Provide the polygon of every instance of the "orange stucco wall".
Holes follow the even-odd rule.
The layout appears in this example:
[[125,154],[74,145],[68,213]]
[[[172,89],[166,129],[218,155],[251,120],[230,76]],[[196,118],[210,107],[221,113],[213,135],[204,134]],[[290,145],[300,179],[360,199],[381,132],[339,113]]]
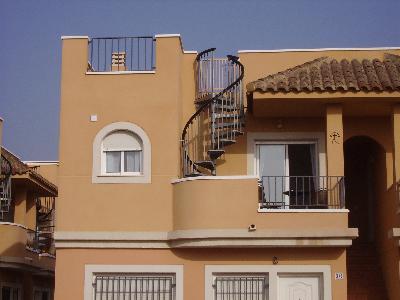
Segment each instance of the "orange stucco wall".
[[[57,231],[91,232],[96,231],[108,232],[163,231],[194,229],[230,229],[247,228],[249,224],[257,224],[257,228],[348,228],[347,213],[313,213],[312,218],[306,213],[289,214],[285,213],[263,214],[257,212],[258,202],[257,181],[253,179],[218,181],[197,180],[172,184],[171,181],[180,175],[180,137],[182,128],[194,111],[194,53],[183,54],[179,36],[156,39],[156,68],[153,74],[87,74],[87,39],[69,39],[63,41],[61,94],[60,163],[58,172],[59,198],[57,202]],[[392,131],[392,104],[399,99],[392,93],[382,93],[375,97],[361,92],[350,96],[325,93],[318,94],[270,95],[255,94],[253,112],[247,112],[245,132],[233,146],[228,147],[218,163],[217,175],[248,175],[247,139],[249,133],[262,132],[286,133],[291,132],[319,132],[328,137],[332,130],[340,131],[341,139],[338,145],[326,145],[328,174],[343,175],[343,142],[354,136],[370,136],[384,148],[380,159],[380,172],[385,173],[384,188],[379,197],[379,242],[384,273],[391,298],[399,297],[399,249],[393,246],[395,241],[387,239],[387,230],[400,226],[399,216],[393,212],[397,206],[392,184],[399,179],[394,174],[395,159],[393,146],[398,138]],[[271,257],[278,253],[283,264],[330,264],[333,270],[345,272],[345,249],[297,249],[204,249],[182,250],[58,249],[56,299],[82,299],[84,264],[185,264],[185,299],[204,299],[204,264],[269,264]],[[104,126],[121,121],[134,123],[142,128],[150,138],[152,167],[151,184],[92,184],[93,139]],[[382,58],[383,51],[366,51],[283,52],[279,53],[241,53],[240,58],[245,67],[245,83],[325,55],[340,58]],[[346,281],[332,281],[334,299],[346,299]],[[98,122],[90,122],[90,115],[97,115]],[[334,104],[335,109],[328,109],[327,103]],[[69,281],[68,291],[63,283]],[[398,50],[388,51],[399,55]]]
[[255,224],[258,229],[314,229],[318,228],[343,229],[347,228],[347,213],[328,213],[324,212],[318,213],[286,213],[282,212],[266,213],[259,213],[257,210],[259,200],[257,179],[236,179],[234,180],[199,180],[182,182],[174,185],[174,230],[207,229],[247,229],[250,224]]
[[58,251],[56,275],[56,292],[55,296],[56,300],[83,299],[84,277],[85,264],[128,265],[142,264],[157,265],[172,264],[184,266],[184,299],[197,300],[204,300],[204,265],[271,265],[273,256],[277,257],[280,265],[330,265],[332,274],[332,300],[346,300],[346,280],[334,280],[334,272],[345,272],[346,264],[345,250],[336,248],[322,249],[278,249],[182,249],[176,250],[136,249],[62,249]]

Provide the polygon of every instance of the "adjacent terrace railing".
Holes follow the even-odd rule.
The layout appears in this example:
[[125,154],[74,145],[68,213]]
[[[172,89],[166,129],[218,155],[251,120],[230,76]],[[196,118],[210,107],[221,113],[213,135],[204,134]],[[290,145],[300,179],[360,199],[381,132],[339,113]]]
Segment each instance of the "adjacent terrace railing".
[[90,39],[88,46],[89,48],[89,58],[88,71],[95,72],[129,71],[150,71],[155,69],[155,39],[151,36],[140,36],[136,37],[116,37],[94,38]]
[[262,176],[259,182],[260,192],[260,208],[283,209],[340,209],[345,207],[345,190],[344,177],[340,176]]
[[5,217],[9,211],[11,203],[11,178],[12,168],[10,163],[2,154],[0,157],[0,193],[0,221],[4,220]]
[[[30,229],[27,229],[27,240],[26,244],[27,248],[29,248],[39,253],[47,253],[53,255],[55,255],[55,250],[54,246],[50,247],[43,247],[43,241],[41,240],[41,236],[39,231],[34,230]],[[52,243],[51,241],[51,245],[54,245],[54,241],[51,237]]]

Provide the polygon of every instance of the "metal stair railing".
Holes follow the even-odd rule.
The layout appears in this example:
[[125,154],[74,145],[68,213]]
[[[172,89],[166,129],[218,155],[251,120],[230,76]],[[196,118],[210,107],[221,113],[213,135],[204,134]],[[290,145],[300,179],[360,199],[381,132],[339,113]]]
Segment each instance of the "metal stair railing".
[[218,58],[214,58],[214,54],[215,48],[211,48],[198,54],[196,61],[197,82],[196,83],[196,97],[195,102],[197,109],[186,124],[183,130],[181,140],[181,157],[182,173],[183,177],[207,175],[216,175],[216,160],[225,152],[224,148],[229,145],[234,144],[238,135],[242,134],[242,130],[244,118],[244,112],[242,86],[242,81],[244,73],[244,68],[236,56],[229,56],[225,59]]
[[54,254],[54,224],[55,202],[55,197],[41,197],[35,199],[36,207],[36,224],[37,244],[38,250],[45,253]]
[[0,161],[0,166],[1,170],[0,175],[0,221],[4,219],[4,215],[8,213],[10,208],[11,202],[11,178],[12,168],[10,162],[2,155],[1,154]]

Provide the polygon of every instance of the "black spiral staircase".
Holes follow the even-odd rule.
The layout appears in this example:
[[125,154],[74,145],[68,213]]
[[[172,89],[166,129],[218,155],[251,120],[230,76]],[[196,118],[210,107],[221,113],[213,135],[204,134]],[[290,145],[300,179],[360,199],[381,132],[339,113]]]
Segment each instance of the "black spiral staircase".
[[3,221],[6,214],[9,212],[11,203],[11,180],[12,168],[10,162],[2,155],[1,154],[0,161],[0,166],[1,170],[0,175],[0,221]]
[[201,52],[197,55],[196,62],[196,100],[195,98],[196,111],[187,122],[183,130],[181,139],[182,171],[183,177],[188,177],[208,175],[216,175],[216,169],[217,161],[225,152],[225,147],[236,143],[237,137],[243,134],[244,118],[244,109],[242,84],[244,73],[244,67],[239,61],[238,57],[229,55],[225,58],[214,58],[215,48],[211,48]]
[[36,210],[36,232],[37,248],[42,252],[53,253],[54,247],[53,239],[54,233],[54,225],[55,203],[55,197],[41,197],[36,199],[35,198]]

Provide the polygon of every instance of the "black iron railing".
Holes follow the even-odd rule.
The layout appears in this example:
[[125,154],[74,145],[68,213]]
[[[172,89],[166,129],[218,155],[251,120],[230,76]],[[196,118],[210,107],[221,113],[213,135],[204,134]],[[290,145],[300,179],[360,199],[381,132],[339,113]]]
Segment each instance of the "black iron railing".
[[88,71],[95,72],[129,71],[150,71],[155,69],[155,39],[150,36],[141,36],[137,37],[116,37],[92,38],[89,42],[89,58]]
[[52,232],[47,238],[43,236],[44,232],[30,229],[27,229],[27,238],[26,247],[38,253],[46,253],[51,255],[55,255],[54,240]]
[[183,177],[206,175],[216,175],[216,161],[225,151],[225,147],[234,144],[238,136],[243,134],[244,112],[242,82],[244,74],[244,67],[239,61],[238,57],[228,55],[227,58],[219,59],[214,58],[214,54],[215,48],[211,48],[198,54],[196,61],[196,111],[188,120],[183,129],[181,137],[181,157],[182,173]]
[[0,157],[0,214],[0,221],[4,220],[9,212],[12,199],[11,196],[11,180],[12,168],[11,164],[7,159],[7,158],[2,155]]
[[345,185],[343,176],[262,176],[259,182],[260,192],[260,208],[283,209],[340,209],[345,207]]

